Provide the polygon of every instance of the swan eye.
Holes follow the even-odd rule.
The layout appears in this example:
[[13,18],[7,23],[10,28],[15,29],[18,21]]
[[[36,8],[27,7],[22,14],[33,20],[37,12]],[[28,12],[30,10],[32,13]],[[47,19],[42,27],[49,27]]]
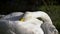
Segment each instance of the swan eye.
[[42,18],[38,17],[37,19],[43,21],[44,22]]

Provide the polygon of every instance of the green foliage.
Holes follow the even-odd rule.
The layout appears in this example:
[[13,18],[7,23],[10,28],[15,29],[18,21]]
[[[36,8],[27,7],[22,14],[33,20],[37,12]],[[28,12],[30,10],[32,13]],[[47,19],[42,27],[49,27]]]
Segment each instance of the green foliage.
[[48,7],[44,6],[39,6],[41,7],[37,10],[41,10],[47,12],[50,16],[54,25],[55,25],[59,32],[60,32],[60,6],[54,5],[50,6],[46,6]]

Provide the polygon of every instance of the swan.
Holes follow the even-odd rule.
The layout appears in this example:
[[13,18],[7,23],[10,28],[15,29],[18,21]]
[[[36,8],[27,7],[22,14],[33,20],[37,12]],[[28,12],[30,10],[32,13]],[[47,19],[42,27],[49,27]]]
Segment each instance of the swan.
[[[41,11],[37,11],[37,12],[29,12],[28,10],[24,15],[24,17],[20,21],[8,21],[9,23],[7,23],[9,26],[8,27],[10,27],[11,29],[9,29],[8,31],[11,32],[12,34],[54,34],[55,33],[56,34],[57,31],[53,24],[52,24],[52,22],[49,16],[48,16],[48,14],[44,12]],[[51,32],[50,31],[52,30],[52,27],[54,30]],[[40,20],[40,17],[42,20]],[[2,21],[2,22],[5,22],[5,21]],[[49,26],[47,27],[47,26]],[[42,20],[43,20],[43,21]],[[50,27],[51,27],[51,28]],[[49,28],[50,28],[50,29]]]

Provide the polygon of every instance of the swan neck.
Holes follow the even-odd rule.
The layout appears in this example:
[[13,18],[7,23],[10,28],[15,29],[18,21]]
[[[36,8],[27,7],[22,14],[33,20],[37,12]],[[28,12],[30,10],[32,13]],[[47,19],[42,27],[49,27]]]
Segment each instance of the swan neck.
[[52,22],[50,18],[42,18],[43,22],[46,23],[52,24]]

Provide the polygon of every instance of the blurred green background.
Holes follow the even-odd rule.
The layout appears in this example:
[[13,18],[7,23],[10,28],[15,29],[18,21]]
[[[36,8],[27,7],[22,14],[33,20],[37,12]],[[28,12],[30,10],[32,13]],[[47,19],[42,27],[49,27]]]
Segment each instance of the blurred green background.
[[54,25],[55,25],[59,32],[60,32],[60,22],[59,24],[60,20],[60,0],[0,0],[0,15],[4,14],[2,15],[4,15],[14,12],[20,12],[31,11],[35,11],[39,10],[44,11],[49,14],[49,15],[51,18]]

